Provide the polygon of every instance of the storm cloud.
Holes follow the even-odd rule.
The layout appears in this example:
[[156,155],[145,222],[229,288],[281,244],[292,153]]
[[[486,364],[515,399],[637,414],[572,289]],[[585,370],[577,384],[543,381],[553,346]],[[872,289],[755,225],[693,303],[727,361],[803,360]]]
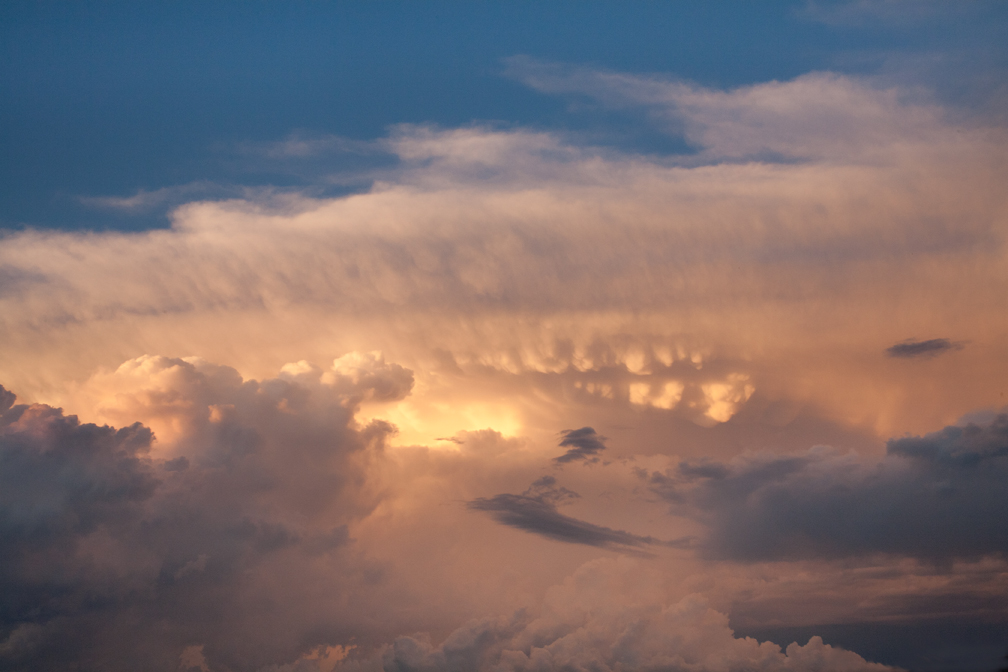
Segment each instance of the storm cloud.
[[[411,379],[405,370],[365,356],[339,362],[332,371],[302,371],[263,382],[244,380],[232,369],[197,361],[150,357],[128,362],[106,382],[119,384],[117,402],[129,409],[142,402],[151,418],[177,429],[169,443],[157,442],[151,430],[138,423],[119,429],[82,422],[51,406],[15,404],[14,395],[0,387],[0,616],[0,669],[177,670],[181,656],[215,668],[255,669],[267,663],[298,658],[310,638],[332,636],[350,625],[341,611],[289,598],[310,586],[336,603],[351,587],[328,574],[334,568],[353,574],[347,524],[370,512],[382,496],[368,485],[367,464],[379,457],[391,428],[381,421],[358,427],[352,418],[360,399],[408,391]],[[246,607],[249,603],[273,603],[274,618]]]
[[[371,185],[356,192],[245,190],[231,200],[189,202],[171,211],[171,227],[138,233],[17,230],[0,237],[0,372],[31,406],[2,391],[4,423],[0,438],[0,670],[325,670],[340,662],[349,670],[881,669],[808,635],[786,649],[734,636],[727,622],[807,624],[810,611],[846,622],[921,618],[935,593],[1003,622],[1008,583],[1006,419],[925,433],[1003,400],[1005,343],[1004,131],[968,123],[909,90],[885,89],[875,80],[822,72],[719,91],[667,78],[515,62],[513,74],[537,89],[643,111],[654,126],[691,146],[688,154],[659,157],[586,144],[584,135],[510,126],[398,126],[373,144],[397,159],[375,172],[332,177]],[[910,334],[942,334],[947,324],[971,347],[929,363],[883,356],[923,358],[953,350],[951,339],[896,343]],[[859,454],[810,444],[830,441],[863,449]],[[411,632],[451,633],[442,643]]]
[[820,445],[798,455],[750,454],[727,462],[683,463],[670,472],[646,475],[651,488],[673,504],[673,511],[704,522],[710,531],[703,548],[712,556],[746,561],[806,558],[839,558],[879,553],[911,557],[944,564],[960,559],[1008,555],[1008,528],[1003,524],[1008,512],[1008,415],[1002,414],[983,425],[950,426],[933,434],[889,440],[885,458],[875,461]]

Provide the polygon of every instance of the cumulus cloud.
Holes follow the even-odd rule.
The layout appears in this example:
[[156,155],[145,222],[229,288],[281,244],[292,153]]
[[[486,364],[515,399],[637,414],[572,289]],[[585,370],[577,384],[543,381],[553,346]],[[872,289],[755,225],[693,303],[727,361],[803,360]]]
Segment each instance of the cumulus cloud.
[[878,461],[820,446],[798,455],[750,454],[725,462],[682,463],[670,472],[644,474],[653,490],[672,502],[674,512],[701,520],[710,527],[705,547],[709,555],[747,561],[806,558],[839,558],[880,553],[918,558],[945,564],[955,560],[1008,555],[1008,532],[1002,522],[1008,513],[1008,415],[1002,414],[986,425],[951,426],[923,437],[908,437],[889,440],[885,458]]
[[178,669],[179,665],[204,669],[255,669],[267,663],[294,659],[311,644],[333,644],[347,636],[351,615],[340,607],[366,567],[355,560],[347,525],[371,512],[384,495],[371,479],[370,464],[380,459],[393,427],[378,420],[360,426],[353,417],[362,398],[394,398],[409,392],[411,372],[370,354],[340,357],[331,371],[300,371],[265,381],[245,380],[233,369],[200,361],[147,356],[128,362],[99,381],[111,395],[107,414],[138,414],[165,431],[160,438],[138,422],[120,429],[86,423],[49,406],[16,404],[13,395],[0,387],[0,553],[5,558],[0,576],[0,663],[4,669]]
[[550,589],[536,616],[525,610],[506,616],[474,620],[451,633],[440,645],[434,645],[427,636],[403,636],[372,657],[348,660],[339,669],[349,671],[501,672],[566,670],[579,671],[649,670],[653,669],[700,672],[730,669],[856,672],[880,672],[894,669],[866,661],[855,653],[828,645],[815,636],[804,645],[792,643],[783,652],[778,645],[749,638],[735,638],[725,615],[710,608],[702,596],[691,594],[671,604],[663,604],[653,582],[659,578],[646,568],[627,561],[598,560],[584,565],[562,584]]

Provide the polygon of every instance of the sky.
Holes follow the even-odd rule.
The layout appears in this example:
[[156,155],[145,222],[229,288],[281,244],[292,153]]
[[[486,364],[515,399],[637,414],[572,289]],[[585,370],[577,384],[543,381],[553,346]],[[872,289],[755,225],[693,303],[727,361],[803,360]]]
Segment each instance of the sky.
[[1008,43],[1008,6],[1001,2],[853,1],[848,2],[4,3],[0,10],[0,580],[0,670],[197,670],[201,672],[846,671],[992,672],[1008,666]]

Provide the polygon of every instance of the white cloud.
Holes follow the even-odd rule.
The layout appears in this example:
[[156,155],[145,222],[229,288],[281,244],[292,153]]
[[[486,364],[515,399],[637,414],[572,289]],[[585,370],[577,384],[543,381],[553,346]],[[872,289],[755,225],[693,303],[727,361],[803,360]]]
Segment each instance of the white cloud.
[[398,670],[502,672],[566,670],[585,671],[645,670],[652,669],[712,672],[731,669],[854,672],[882,672],[893,668],[868,662],[851,652],[825,644],[815,636],[806,645],[789,644],[784,652],[774,643],[734,637],[726,616],[710,608],[702,596],[693,594],[667,605],[661,601],[652,582],[661,582],[651,569],[629,559],[594,561],[583,566],[561,584],[550,589],[536,617],[522,611],[509,616],[474,620],[450,634],[440,645],[434,646],[426,636],[401,637],[370,659],[348,661],[340,669],[355,672],[359,670]]

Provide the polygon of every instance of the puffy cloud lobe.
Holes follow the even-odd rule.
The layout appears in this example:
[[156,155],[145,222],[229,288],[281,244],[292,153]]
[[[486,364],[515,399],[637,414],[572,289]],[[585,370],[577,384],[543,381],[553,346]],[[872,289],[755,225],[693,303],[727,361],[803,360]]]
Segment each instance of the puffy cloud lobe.
[[561,431],[563,438],[559,443],[559,447],[570,447],[564,455],[557,457],[554,461],[560,464],[581,460],[588,461],[598,461],[597,455],[606,448],[604,442],[606,438],[597,434],[593,428],[588,426],[573,430],[565,430]]
[[822,557],[833,558],[879,553],[909,556],[941,563],[987,555],[1008,555],[1008,531],[1003,522],[1008,513],[1008,415],[1002,414],[986,425],[951,426],[926,436],[890,439],[885,459],[875,462],[825,447],[816,447],[803,454],[789,455],[760,454],[741,457],[726,463],[681,464],[669,473],[647,475],[652,488],[673,503],[674,512],[702,520],[710,527],[705,550],[714,556],[743,560]]
[[108,413],[142,412],[172,433],[170,439],[155,441],[151,431],[138,423],[118,430],[81,422],[47,405],[13,405],[14,397],[0,387],[0,555],[0,669],[177,670],[181,659],[214,669],[256,670],[264,664],[295,659],[309,646],[349,637],[351,615],[341,605],[361,569],[349,552],[348,524],[370,512],[383,494],[369,483],[368,465],[380,457],[391,427],[379,420],[361,428],[354,420],[356,405],[363,398],[402,395],[409,389],[412,374],[375,356],[363,356],[353,370],[333,370],[327,383],[302,371],[300,379],[244,380],[234,370],[199,361],[145,356],[94,382],[110,393]]
[[614,549],[632,553],[640,547],[661,542],[650,537],[639,536],[626,532],[592,524],[560,513],[556,506],[566,500],[580,497],[577,493],[556,485],[555,477],[547,476],[535,481],[522,495],[500,494],[490,498],[479,498],[467,503],[470,509],[490,513],[497,522],[549,538],[560,541]]
[[40,405],[14,405],[15,396],[0,386],[0,558],[0,665],[16,661],[44,640],[39,623],[98,608],[92,605],[119,600],[133,588],[128,582],[121,584],[81,553],[80,542],[91,537],[129,535],[143,517],[143,504],[150,499],[160,482],[147,455],[152,436],[149,430],[137,424],[120,430],[81,423],[73,416],[66,417],[57,409]]
[[784,651],[774,643],[734,637],[726,616],[710,608],[700,595],[690,595],[672,604],[663,604],[655,596],[655,576],[645,568],[627,561],[598,560],[586,564],[559,586],[550,589],[537,617],[524,610],[508,616],[475,620],[451,633],[440,645],[434,646],[426,636],[401,637],[373,657],[347,661],[339,669],[349,672],[509,672],[528,671],[613,672],[621,670],[659,670],[699,672],[730,670],[787,670],[797,672],[880,672],[894,668],[868,662],[854,653],[824,644],[821,638],[813,637],[803,646],[793,643]]

